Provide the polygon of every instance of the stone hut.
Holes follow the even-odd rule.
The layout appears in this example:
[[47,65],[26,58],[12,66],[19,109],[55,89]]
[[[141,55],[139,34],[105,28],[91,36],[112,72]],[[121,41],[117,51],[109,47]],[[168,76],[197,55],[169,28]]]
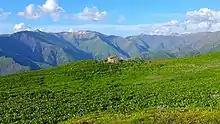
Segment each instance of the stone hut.
[[107,59],[107,62],[110,63],[115,63],[119,62],[119,59],[117,57],[113,56],[109,56]]

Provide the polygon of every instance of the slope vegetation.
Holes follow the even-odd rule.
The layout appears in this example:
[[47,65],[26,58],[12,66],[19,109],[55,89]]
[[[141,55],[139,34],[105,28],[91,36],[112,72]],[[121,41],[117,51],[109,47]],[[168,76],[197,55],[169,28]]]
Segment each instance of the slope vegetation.
[[220,116],[219,112],[220,106],[220,53],[213,53],[215,54],[202,55],[195,57],[189,57],[178,59],[143,61],[125,61],[115,64],[109,64],[99,61],[86,60],[60,66],[49,69],[40,70],[4,76],[0,77],[0,123],[80,123],[84,122],[93,123],[147,123],[208,123],[206,122],[216,123],[220,122]]

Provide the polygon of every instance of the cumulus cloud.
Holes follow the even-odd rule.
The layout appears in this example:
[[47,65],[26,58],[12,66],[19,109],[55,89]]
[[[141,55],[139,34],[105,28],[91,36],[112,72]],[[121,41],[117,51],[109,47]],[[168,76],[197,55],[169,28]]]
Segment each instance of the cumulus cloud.
[[[220,31],[220,11],[206,8],[200,8],[202,9],[186,12],[184,20],[172,20],[168,22],[152,24],[129,25],[78,25],[56,26],[49,26],[45,27],[45,31],[68,31],[70,28],[80,30],[80,29],[85,30],[93,30],[98,31],[109,34],[114,34],[116,35],[122,33],[120,32],[125,32],[129,35],[134,34],[138,34],[142,33],[154,35],[169,35],[175,33],[181,34],[188,33],[205,32]],[[106,11],[100,12],[96,7],[90,8],[86,7],[83,11],[83,12],[76,14],[74,14],[75,19],[87,20],[91,20],[96,21],[103,19],[106,15],[107,13]],[[52,6],[51,9],[47,9],[47,12],[51,12],[55,10]],[[56,7],[54,8],[58,8],[60,7]]]
[[56,20],[60,17],[60,13],[65,12],[65,10],[58,4],[56,0],[46,0],[45,4],[44,4],[41,6],[38,7],[45,13],[46,13],[50,14],[53,19]]
[[220,11],[217,11],[206,8],[201,8],[203,9],[192,11],[190,11],[186,13],[187,19],[188,20],[194,22],[220,22]]
[[14,27],[13,31],[15,32],[26,31],[33,31],[33,30],[30,25],[27,26],[23,23],[18,23],[20,24],[15,24]]
[[[66,11],[58,4],[57,0],[46,0],[46,2],[42,5],[38,5],[30,4],[26,7],[24,11],[20,12],[17,13],[18,16],[24,17],[28,19],[38,19],[42,17],[44,15],[50,15],[55,22],[57,20],[62,16],[60,15]],[[68,19],[71,18],[81,20],[98,21],[103,19],[107,14],[107,12],[105,11],[99,11],[97,7],[93,6],[95,7],[88,8],[90,7],[85,7],[82,12],[69,15],[68,18]]]
[[136,31],[141,33],[161,35],[169,35],[175,33],[183,34],[186,33],[206,32],[219,31],[220,29],[220,11],[210,9],[206,8],[201,8],[200,10],[196,10],[187,12],[185,16],[186,17],[185,20],[181,21],[174,20],[164,23],[155,24],[151,24],[135,25],[118,27],[118,30],[125,30]]
[[20,24],[15,24],[14,27],[14,32],[24,31],[25,29],[25,24],[23,23],[18,23]]
[[29,4],[26,8],[24,12],[18,12],[17,14],[18,16],[22,16],[28,19],[39,19],[41,16],[41,12],[38,10],[36,8],[34,4]]
[[98,8],[94,6],[95,7],[89,8],[90,7],[85,7],[83,11],[79,13],[75,14],[74,13],[71,17],[70,15],[70,18],[81,20],[92,21],[98,21],[103,19],[107,14],[107,13],[106,11],[102,11],[102,12],[98,10]]
[[11,16],[11,12],[5,12],[4,9],[0,8],[0,18],[3,19],[7,18],[10,14]]
[[38,19],[44,15],[49,15],[54,19],[52,20],[56,20],[61,16],[59,15],[63,12],[65,12],[63,8],[58,4],[56,0],[46,0],[46,1],[43,5],[39,5],[37,6],[33,4],[29,4],[26,8],[25,11],[21,12],[18,12],[17,14],[18,16],[22,16],[28,19]]
[[48,0],[44,3],[46,4],[44,4],[41,6],[40,6],[43,11],[49,13],[59,12],[63,12],[64,10],[60,5],[59,7],[59,3],[58,5],[56,0]]

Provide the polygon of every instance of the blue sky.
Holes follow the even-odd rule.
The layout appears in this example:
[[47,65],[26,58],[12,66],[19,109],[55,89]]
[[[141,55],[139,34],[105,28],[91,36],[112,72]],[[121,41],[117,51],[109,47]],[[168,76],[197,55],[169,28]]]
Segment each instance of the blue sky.
[[217,31],[220,24],[220,11],[219,0],[153,0],[107,0],[103,1],[99,0],[31,0],[19,0],[19,2],[14,0],[8,0],[6,1],[1,1],[0,8],[0,25],[1,27],[0,32],[5,33],[11,33],[16,30],[18,31],[30,29],[31,30],[38,28],[47,31],[65,31],[73,29],[78,30],[82,29],[99,31],[106,34],[125,35],[129,35],[143,33],[154,34],[187,33],[202,31]]

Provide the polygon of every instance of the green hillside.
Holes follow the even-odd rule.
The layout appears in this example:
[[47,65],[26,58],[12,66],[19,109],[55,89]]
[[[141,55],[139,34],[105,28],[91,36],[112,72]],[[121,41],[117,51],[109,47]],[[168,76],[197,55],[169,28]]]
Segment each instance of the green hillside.
[[220,53],[213,53],[215,54],[202,55],[195,57],[189,57],[183,58],[162,60],[142,61],[138,60],[134,61],[125,61],[115,64],[109,64],[99,61],[94,61],[90,60],[84,61],[80,61],[48,69],[34,71],[14,74],[0,77],[0,123],[46,123],[69,123],[78,124],[84,122],[105,124],[114,123],[163,123],[161,124],[170,123],[220,123]]
[[10,72],[15,73],[19,71],[21,72],[30,70],[31,69],[27,66],[24,66],[19,64],[15,62],[12,58],[0,57],[0,76],[3,75],[10,73]]

